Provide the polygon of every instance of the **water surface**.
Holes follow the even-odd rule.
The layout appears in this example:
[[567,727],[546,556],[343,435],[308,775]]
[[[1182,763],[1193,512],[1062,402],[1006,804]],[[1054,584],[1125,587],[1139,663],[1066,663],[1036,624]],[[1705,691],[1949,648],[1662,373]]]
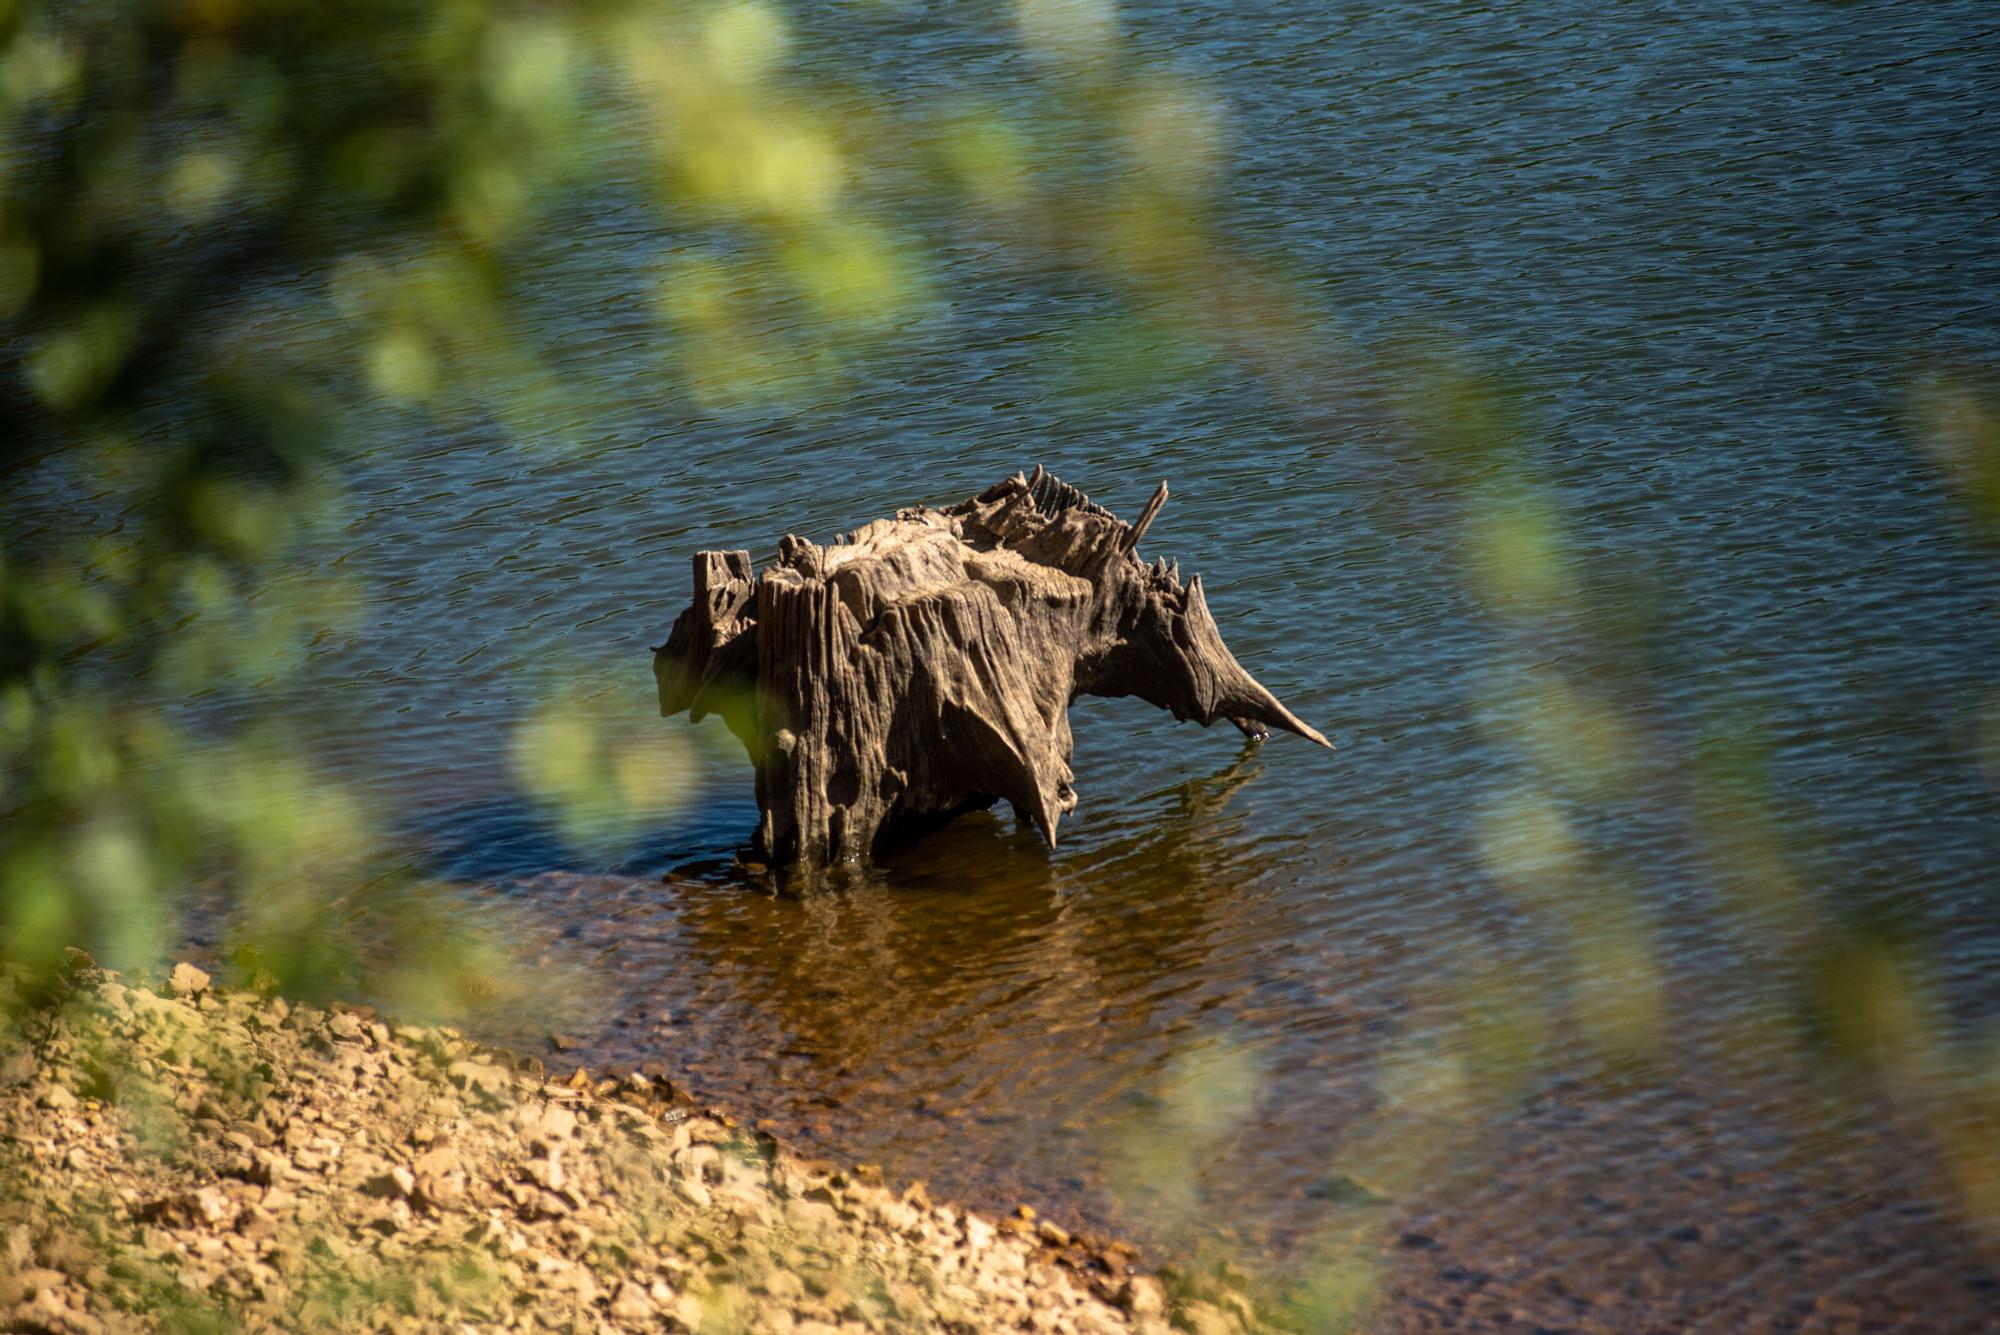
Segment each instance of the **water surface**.
[[[1328,347],[1441,349],[1514,385],[1512,433],[1559,534],[1560,615],[1520,617],[1495,604],[1469,528],[1492,498],[1407,463],[1407,423],[1306,412],[1321,386],[1285,390],[1198,348],[1108,388],[1078,373],[1116,300],[1087,281],[948,250],[920,351],[868,364],[832,398],[760,415],[704,412],[662,383],[646,303],[653,264],[673,249],[635,190],[573,199],[546,233],[546,326],[587,406],[533,426],[530,450],[469,428],[357,460],[349,521],[320,559],[367,582],[363,614],[323,637],[299,686],[327,720],[317,753],[397,808],[421,864],[539,922],[551,971],[584,963],[601,986],[570,1024],[583,1061],[659,1061],[696,1093],[755,1107],[783,1130],[978,1202],[1095,1221],[1168,1248],[1219,1238],[1255,1266],[1295,1273],[1344,1239],[1387,1262],[1382,1328],[1483,1324],[1619,1330],[1772,1327],[1978,1329],[2000,1298],[1935,1136],[1959,1114],[1957,1076],[1895,1102],[1808,1029],[1796,962],[1890,922],[1948,1044],[1995,1033],[2000,802],[1975,740],[2000,665],[2000,560],[1976,542],[1907,418],[1922,377],[2000,360],[2000,246],[1995,246],[2000,34],[1981,5],[1556,5],[1131,5],[1133,44],[1220,101],[1230,132],[1221,226],[1324,304]],[[563,686],[658,729],[647,657],[687,597],[692,552],[834,535],[913,501],[950,502],[1039,461],[1129,516],[1163,478],[1175,491],[1147,546],[1200,573],[1237,656],[1339,749],[1182,727],[1130,700],[1077,705],[1077,811],[1052,854],[1000,808],[814,894],[782,894],[725,866],[756,820],[746,763],[708,748],[689,804],[616,851],[570,847],[519,789],[510,757],[520,721]],[[870,75],[858,97],[1030,96],[1036,73],[1000,16],[830,7],[802,15],[801,60]],[[1554,811],[1582,861],[1523,888],[1538,821]],[[1565,741],[1583,748],[1618,719],[1614,761],[1564,770]]]

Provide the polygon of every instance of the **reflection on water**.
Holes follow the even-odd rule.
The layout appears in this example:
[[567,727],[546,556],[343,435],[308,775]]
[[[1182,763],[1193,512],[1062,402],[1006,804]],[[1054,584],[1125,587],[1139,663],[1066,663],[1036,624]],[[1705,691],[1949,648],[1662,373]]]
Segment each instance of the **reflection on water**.
[[[553,873],[519,883],[520,900],[567,938],[549,958],[595,964],[611,1008],[567,1035],[582,1062],[658,1063],[689,1090],[771,1117],[782,1134],[1002,1210],[1022,1201],[1187,1254],[1214,1248],[1285,1275],[1356,1255],[1385,1259],[1383,1327],[1421,1329],[1442,1318],[1615,1330],[1702,1322],[1733,1329],[1751,1314],[1841,1315],[1853,1310],[1924,1329],[1977,1329],[1996,1292],[1988,1258],[1939,1201],[1932,1172],[1861,1085],[1838,1086],[1778,1047],[1761,1066],[1720,1049],[1738,1038],[1730,1017],[1710,1012],[1699,967],[1677,979],[1675,1042],[1641,1066],[1604,1066],[1583,1034],[1535,1029],[1531,1019],[1558,981],[1532,923],[1472,894],[1428,905],[1388,902],[1340,876],[1337,858],[1304,871],[1299,847],[1257,831],[1257,794],[1282,764],[1277,751],[1250,747],[1215,771],[1146,793],[1077,857],[1052,862],[1028,828],[986,814],[965,819],[899,862],[792,895],[716,871],[651,879]],[[1415,934],[1386,926],[1408,914],[1425,925]]]

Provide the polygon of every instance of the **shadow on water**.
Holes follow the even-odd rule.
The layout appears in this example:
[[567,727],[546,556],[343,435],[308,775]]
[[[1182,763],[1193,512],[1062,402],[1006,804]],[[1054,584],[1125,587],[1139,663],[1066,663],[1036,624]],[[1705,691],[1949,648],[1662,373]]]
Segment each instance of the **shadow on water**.
[[755,825],[755,804],[733,795],[709,795],[650,827],[639,838],[623,842],[610,854],[582,847],[567,837],[546,807],[515,791],[478,801],[428,809],[408,814],[399,828],[400,840],[410,848],[409,868],[421,875],[450,881],[504,882],[548,872],[591,873],[644,876],[698,857],[711,857]]

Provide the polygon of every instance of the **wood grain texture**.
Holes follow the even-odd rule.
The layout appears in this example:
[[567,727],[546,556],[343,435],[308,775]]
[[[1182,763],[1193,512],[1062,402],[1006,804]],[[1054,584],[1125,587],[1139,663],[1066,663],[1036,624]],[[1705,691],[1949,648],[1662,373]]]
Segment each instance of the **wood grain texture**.
[[698,553],[694,559],[694,597],[653,657],[662,716],[719,714],[751,754],[761,817],[754,844],[758,856],[779,864],[867,858],[889,842],[1004,798],[1055,846],[1060,820],[1076,805],[1068,708],[1080,695],[1135,696],[1205,726],[1224,718],[1255,739],[1276,728],[1331,745],[1242,669],[1223,642],[1197,576],[1182,586],[1176,564],[1142,562],[1136,548],[1168,497],[1164,482],[1131,525],[1039,467],[947,508],[910,507],[823,547],[787,534],[774,565],[755,575],[748,551]]

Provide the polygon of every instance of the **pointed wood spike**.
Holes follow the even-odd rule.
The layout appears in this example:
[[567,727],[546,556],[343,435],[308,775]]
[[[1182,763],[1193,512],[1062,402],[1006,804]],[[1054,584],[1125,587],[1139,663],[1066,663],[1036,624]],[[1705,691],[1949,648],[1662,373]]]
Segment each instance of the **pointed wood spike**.
[[1235,675],[1239,680],[1226,683],[1222,710],[1241,729],[1241,719],[1248,719],[1288,731],[1332,750],[1334,744],[1317,730],[1302,721],[1270,692],[1238,666]]
[[1298,718],[1266,688],[1243,669],[1221,639],[1220,632],[1206,603],[1200,576],[1194,576],[1187,587],[1185,603],[1192,651],[1201,655],[1216,687],[1212,717],[1261,722],[1297,735],[1332,750],[1332,743],[1322,734]]
[[1063,813],[1057,808],[1045,805],[1041,819],[1033,822],[1044,836],[1048,848],[1052,851],[1058,846],[1057,827]]
[[1133,551],[1163,507],[1169,495],[1167,483],[1162,481],[1138,518],[1125,535],[1122,545],[1123,551]]

